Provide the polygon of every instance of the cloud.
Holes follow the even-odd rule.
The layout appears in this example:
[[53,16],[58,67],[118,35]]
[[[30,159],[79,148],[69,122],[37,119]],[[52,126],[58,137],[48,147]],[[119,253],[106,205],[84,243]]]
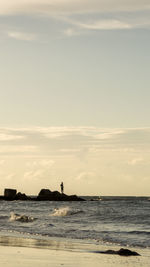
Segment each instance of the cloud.
[[37,179],[41,178],[43,179],[47,178],[47,173],[49,173],[49,171],[53,165],[54,165],[55,161],[50,159],[46,159],[42,158],[44,159],[40,159],[38,160],[32,159],[26,163],[26,169],[29,169],[26,171],[25,172],[23,176],[26,179],[33,179],[31,178]]
[[14,173],[11,173],[7,175],[6,174],[5,179],[8,181],[10,181],[14,179],[15,175]]
[[79,173],[75,180],[80,182],[81,183],[85,183],[91,185],[94,183],[94,178],[96,177],[96,173],[91,171],[87,171]]
[[[78,16],[78,19],[77,19],[70,17],[65,17],[61,16],[60,18],[58,17],[56,18],[63,21],[68,24],[69,24],[69,27],[64,30],[63,34],[69,37],[74,36],[86,34],[93,31],[110,30],[127,30],[145,28],[149,28],[150,26],[150,21],[149,16],[149,12],[148,15],[140,13],[137,14],[135,13],[129,16],[125,13],[118,14],[116,13],[112,15],[113,14],[100,14],[100,13],[96,15],[92,14],[87,16],[81,15],[83,16]],[[94,17],[96,16],[97,18]]]
[[0,141],[6,141],[17,140],[25,138],[24,137],[19,135],[15,135],[4,133],[0,133]]
[[113,20],[107,19],[109,20],[98,20],[94,21],[91,23],[78,23],[78,26],[85,29],[92,30],[109,30],[126,29],[131,29],[133,26],[131,24],[117,20],[111,19]]
[[28,162],[27,161],[27,166],[29,167],[33,167],[32,168],[34,167],[36,168],[40,166],[41,166],[45,168],[49,168],[53,166],[55,162],[54,160],[48,159],[41,159],[43,160],[39,159],[41,160],[35,160],[31,162],[32,161]]
[[83,13],[100,12],[100,13],[104,12],[129,11],[129,12],[139,10],[145,10],[150,9],[150,5],[148,0],[142,0],[144,1],[138,0],[121,0],[123,1],[117,0],[92,0],[94,1],[88,0],[20,0],[22,1],[16,0],[7,0],[3,1],[1,0],[0,3],[1,8],[0,11],[1,14],[25,14],[29,13],[50,14],[52,15],[57,14],[70,14],[79,13],[79,14]]
[[5,164],[5,160],[0,160],[0,166],[4,165]]
[[81,152],[81,149],[77,148],[79,149],[60,149],[60,152],[67,153],[72,153]]
[[35,34],[29,33],[19,32],[15,31],[11,31],[7,33],[8,37],[14,39],[22,41],[33,41],[37,39],[37,36]]
[[57,139],[63,140],[70,137],[76,139],[74,138],[85,140],[87,137],[87,140],[101,140],[119,138],[128,135],[132,135],[136,136],[140,135],[144,135],[145,138],[150,138],[150,129],[149,127],[145,128],[109,128],[91,127],[81,126],[73,127],[69,126],[65,126],[63,127],[40,127],[18,128],[0,128],[0,140],[13,141],[23,142],[21,143],[28,142],[29,138],[33,138],[33,141],[38,140],[37,138],[48,140],[48,138],[51,143],[54,139],[58,140]]
[[12,154],[21,153],[25,153],[29,154],[37,151],[37,147],[36,146],[28,145],[29,146],[24,145],[20,144],[22,145],[15,145],[9,144],[11,145],[4,145],[6,146],[2,145],[0,147],[0,154],[10,153]]
[[31,164],[38,166],[47,166],[51,167],[54,163],[56,157],[66,157],[69,155],[75,157],[82,158],[83,156],[87,158],[88,154],[91,153],[98,155],[102,151],[118,151],[126,153],[135,151],[143,149],[146,150],[150,150],[150,146],[148,145],[150,142],[150,128],[142,128],[120,129],[118,128],[106,129],[98,127],[87,127],[83,126],[77,127],[69,127],[46,127],[12,128],[0,128],[0,141],[2,141],[0,145],[0,151],[1,155],[6,154],[25,156],[33,156],[40,159]]
[[[44,34],[41,36],[42,28],[34,30],[39,32],[39,35],[34,33],[30,33],[30,29],[28,29],[28,24],[24,23],[26,19],[32,18],[37,22],[38,18],[41,24],[45,17],[47,25],[52,24],[54,28],[53,34],[56,36],[58,34],[64,37],[70,37],[82,35],[105,30],[126,30],[144,28],[150,28],[150,4],[148,0],[110,0],[36,0],[6,0],[4,1],[0,0],[0,16],[7,16],[8,22],[9,24],[9,16],[18,16],[21,22],[21,16],[23,19],[23,24],[21,23],[19,29],[17,23],[16,24],[15,30],[5,30],[7,37],[20,41],[39,41],[40,37],[46,38],[44,26]],[[46,35],[50,36],[49,30]],[[57,26],[60,30],[56,29]],[[33,27],[35,27],[35,23]]]
[[127,163],[130,165],[134,165],[132,166],[137,165],[144,163],[144,159],[142,158],[135,158],[131,160]]
[[78,29],[72,28],[68,28],[64,30],[63,33],[65,35],[69,37],[74,36],[76,36],[82,34],[84,33],[82,32]]
[[76,178],[76,180],[82,180],[86,179],[86,181],[89,177],[93,176],[93,172],[81,172]]
[[102,129],[98,127],[85,127],[79,126],[81,127],[59,127],[37,128],[37,132],[41,133],[43,135],[48,138],[53,139],[63,138],[69,136],[79,137],[80,136],[89,138],[88,137],[95,139],[110,139],[117,135],[120,135],[125,133],[125,130],[123,129]]
[[133,24],[117,20],[111,20],[107,19],[109,20],[96,20],[92,22],[88,22],[88,21],[83,23],[83,22],[70,21],[71,24],[73,24],[73,27],[70,27],[64,30],[63,33],[65,35],[69,37],[81,35],[85,34],[90,31],[107,30],[124,30],[131,29],[137,27]]
[[119,129],[121,130],[117,129],[107,129],[103,131],[102,129],[100,132],[96,132],[94,136],[92,136],[96,139],[102,140],[115,138],[116,137],[120,135],[123,135],[125,132],[125,130],[121,129],[123,130]]
[[39,170],[32,171],[28,171],[24,173],[24,178],[27,179],[34,179],[32,178],[37,179],[42,178],[42,177],[44,174],[44,170],[42,169],[37,169]]

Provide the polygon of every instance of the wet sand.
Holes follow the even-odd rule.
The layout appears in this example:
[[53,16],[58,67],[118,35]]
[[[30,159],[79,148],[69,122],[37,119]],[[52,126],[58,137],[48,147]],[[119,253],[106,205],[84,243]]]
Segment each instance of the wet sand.
[[98,244],[99,245],[86,244],[79,242],[74,242],[70,240],[55,239],[53,240],[47,240],[24,238],[12,237],[4,236],[0,236],[0,266],[11,267],[46,267],[50,266],[54,267],[58,266],[79,267],[137,267],[145,267],[149,266],[150,258],[150,249],[143,249],[127,248],[137,252],[142,256],[131,256],[127,257],[123,256],[115,255],[100,254],[99,251],[104,251],[110,249],[118,250],[121,248],[117,246],[111,246],[111,247]]
[[83,267],[124,267],[122,266],[129,267],[145,267],[149,266],[150,259],[150,255],[147,250],[138,250],[139,253],[141,253],[141,256],[136,256],[126,257],[115,255],[107,255],[96,253],[81,251],[80,252],[74,251],[70,251],[57,249],[44,249],[38,248],[18,247],[4,246],[0,246],[0,266],[11,267],[45,267],[52,266],[54,267],[59,266],[78,267],[76,266]]

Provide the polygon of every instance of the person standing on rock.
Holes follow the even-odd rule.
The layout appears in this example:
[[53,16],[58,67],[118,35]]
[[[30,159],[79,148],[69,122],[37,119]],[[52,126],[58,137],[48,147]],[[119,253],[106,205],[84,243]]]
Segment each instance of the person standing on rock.
[[62,181],[60,185],[61,189],[61,190],[62,195],[64,191],[64,185]]

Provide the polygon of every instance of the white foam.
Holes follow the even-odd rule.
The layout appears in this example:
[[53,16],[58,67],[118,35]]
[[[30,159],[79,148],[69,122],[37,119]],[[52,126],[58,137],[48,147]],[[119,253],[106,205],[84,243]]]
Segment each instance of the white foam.
[[53,216],[67,216],[68,215],[70,210],[69,207],[62,207],[64,208],[54,209],[54,212],[50,215]]
[[61,207],[63,208],[54,209],[54,211],[51,215],[50,213],[50,216],[58,216],[59,217],[64,216],[68,216],[76,214],[82,212],[79,210],[73,210],[68,207]]

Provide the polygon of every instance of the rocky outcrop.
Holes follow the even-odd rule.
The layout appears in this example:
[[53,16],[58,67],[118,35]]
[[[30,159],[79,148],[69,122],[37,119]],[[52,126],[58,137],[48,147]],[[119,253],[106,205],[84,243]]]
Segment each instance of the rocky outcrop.
[[59,193],[61,192],[55,191],[53,192],[48,189],[42,189],[39,194],[37,198],[38,201],[43,201],[41,200],[50,201],[84,201],[84,199],[80,198],[75,195],[71,195],[69,196],[65,194]]
[[44,201],[48,200],[52,200],[52,192],[48,189],[41,189],[41,190],[38,195],[37,198],[37,200],[41,201],[44,200]]
[[35,201],[83,201],[85,200],[75,195],[67,195],[63,193],[61,193],[57,191],[53,191],[53,192],[48,189],[41,189],[37,197],[30,197],[23,193],[19,192],[17,194],[17,190],[13,189],[5,189],[4,192],[4,196],[0,196],[0,200],[17,200],[28,201],[26,200]]
[[4,192],[4,199],[9,200],[14,200],[16,196],[17,190],[15,189],[5,189]]
[[100,251],[97,253],[110,254],[114,254],[122,256],[140,256],[140,254],[136,253],[138,252],[132,251],[128,249],[121,248],[121,249],[117,251],[113,250]]
[[18,192],[15,197],[15,200],[30,200],[32,199],[25,194],[20,192]]
[[71,196],[67,196],[67,201],[84,201],[86,200],[79,197],[76,195],[69,195]]

